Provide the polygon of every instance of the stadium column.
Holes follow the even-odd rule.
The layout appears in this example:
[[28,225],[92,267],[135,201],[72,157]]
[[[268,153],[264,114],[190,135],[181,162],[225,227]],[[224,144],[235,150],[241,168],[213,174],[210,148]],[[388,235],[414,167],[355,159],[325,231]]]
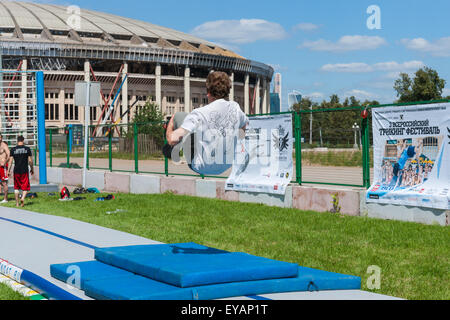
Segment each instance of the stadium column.
[[187,65],[185,68],[184,83],[184,104],[185,108],[184,111],[189,113],[192,111],[191,102],[191,95],[190,76],[190,69]]
[[261,101],[260,88],[261,80],[258,76],[257,78],[256,85],[256,90],[255,107],[255,113],[257,114],[261,114]]
[[163,112],[165,110],[162,110],[162,102],[161,83],[161,66],[159,63],[156,66],[155,73],[156,79],[155,88],[156,104],[161,109],[159,110]]
[[[122,88],[122,95],[121,93],[122,99],[122,110],[121,114],[126,111],[127,111],[129,106],[128,95],[129,97],[128,90],[128,77],[125,76],[128,74],[128,63],[124,62],[124,67],[122,71],[122,81],[124,81]],[[128,124],[128,115],[122,119],[122,124]]]
[[229,99],[230,101],[234,101],[234,73],[231,73],[230,78],[231,83],[231,87]]
[[266,82],[266,85],[265,90],[267,99],[266,100],[266,104],[265,109],[266,107],[266,113],[271,113],[270,102],[271,104],[270,97],[270,80]]
[[250,88],[249,86],[250,78],[249,74],[247,74],[245,75],[244,92],[244,112],[248,115],[250,112],[250,96],[249,92]]
[[267,110],[267,96],[268,98],[267,89],[267,80],[265,77],[263,80],[263,92],[262,109],[262,113],[264,114],[268,113]]
[[21,71],[22,71],[21,78],[21,91],[19,108],[20,134],[27,138],[27,123],[28,119],[27,112],[27,95],[28,91],[27,82],[28,78],[27,67],[27,61],[25,58],[22,62]]

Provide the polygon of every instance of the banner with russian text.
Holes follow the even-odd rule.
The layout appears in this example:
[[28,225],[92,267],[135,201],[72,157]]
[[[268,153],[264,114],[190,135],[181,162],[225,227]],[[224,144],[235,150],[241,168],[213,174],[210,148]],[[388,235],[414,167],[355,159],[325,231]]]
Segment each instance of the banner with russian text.
[[245,139],[240,140],[237,144],[234,162],[231,174],[226,183],[226,190],[248,192],[284,195],[287,187],[290,183],[293,175],[293,143],[294,145],[292,114],[251,117],[249,126],[247,127]]
[[367,202],[374,203],[394,204],[450,210],[450,102],[424,105],[398,106],[373,109],[374,170],[374,183],[367,193]]

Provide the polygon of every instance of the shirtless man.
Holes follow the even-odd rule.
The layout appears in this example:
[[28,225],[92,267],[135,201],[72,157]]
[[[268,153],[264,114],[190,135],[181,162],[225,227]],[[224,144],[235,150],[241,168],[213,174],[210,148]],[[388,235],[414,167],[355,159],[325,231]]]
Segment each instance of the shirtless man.
[[1,189],[3,189],[4,197],[4,199],[1,203],[3,204],[8,202],[8,164],[10,156],[10,151],[8,146],[6,142],[3,141],[3,137],[0,133],[0,179]]

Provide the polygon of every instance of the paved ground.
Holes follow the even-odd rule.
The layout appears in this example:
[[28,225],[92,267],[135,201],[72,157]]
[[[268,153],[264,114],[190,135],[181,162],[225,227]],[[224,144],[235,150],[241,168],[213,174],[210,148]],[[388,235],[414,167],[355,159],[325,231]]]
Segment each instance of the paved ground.
[[[67,291],[83,299],[89,299],[82,291],[71,288],[50,276],[50,264],[56,264],[94,260],[94,247],[126,246],[131,245],[158,244],[158,242],[129,234],[66,218],[35,213],[22,210],[0,207],[0,233],[4,241],[0,241],[0,258],[4,259],[17,266],[32,272],[40,276]],[[396,298],[355,290],[335,291],[289,293],[262,295],[258,298],[292,300],[390,300]],[[237,300],[251,300],[251,297],[238,297]]]
[[[303,181],[325,183],[336,183],[356,185],[362,185],[363,181],[362,168],[354,167],[337,167],[315,166],[304,166],[302,170]],[[164,173],[164,161],[152,160],[140,160],[138,163],[140,172]],[[123,160],[113,159],[112,166],[114,170],[134,171],[135,165],[134,160]],[[193,172],[185,165],[176,165],[169,161],[169,173],[176,174],[192,174]],[[90,159],[90,168],[101,168],[107,170],[109,169],[109,163],[107,159]],[[58,166],[61,164],[66,164],[67,159],[59,158],[53,158],[53,166]],[[83,163],[83,159],[79,158],[71,158],[69,162],[75,163],[82,167]],[[230,172],[226,172],[222,177],[228,177]],[[373,181],[373,169],[371,172],[371,181]],[[294,178],[295,176],[295,165],[294,168]]]

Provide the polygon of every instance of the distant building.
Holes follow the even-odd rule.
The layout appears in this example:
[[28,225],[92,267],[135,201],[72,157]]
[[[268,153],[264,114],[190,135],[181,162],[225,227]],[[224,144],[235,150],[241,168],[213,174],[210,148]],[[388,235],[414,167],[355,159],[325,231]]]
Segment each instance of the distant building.
[[270,96],[270,113],[280,113],[281,111],[281,102],[280,95],[277,93],[271,93]]
[[[75,28],[71,25],[67,7],[58,5],[1,0],[0,5],[0,49],[3,56],[2,68],[9,73],[3,77],[5,88],[10,82],[14,72],[43,70],[45,79],[45,118],[47,128],[60,128],[70,124],[75,125],[84,123],[84,110],[74,104],[75,81],[99,80],[102,84],[101,89],[105,97],[100,106],[91,108],[91,124],[114,122],[103,113],[116,94],[115,116],[120,115],[136,102],[134,109],[122,120],[121,124],[129,124],[146,101],[154,102],[167,117],[181,111],[188,112],[208,104],[205,83],[210,70],[225,71],[233,79],[230,99],[238,102],[245,113],[267,113],[269,105],[270,84],[274,71],[271,66],[247,59],[221,46],[176,30],[124,17],[82,9],[79,14],[80,28]],[[13,125],[27,131],[27,122],[22,120],[27,118],[27,82],[21,81],[19,85],[11,86],[0,107],[0,113],[11,115]],[[17,80],[26,79],[18,73]],[[122,82],[121,93],[117,94],[118,89]],[[0,131],[4,129],[0,120]],[[107,101],[111,92],[111,100]]]
[[274,93],[276,93],[279,95],[280,103],[280,107],[282,104],[282,76],[280,73],[276,73],[275,75],[274,86]]

